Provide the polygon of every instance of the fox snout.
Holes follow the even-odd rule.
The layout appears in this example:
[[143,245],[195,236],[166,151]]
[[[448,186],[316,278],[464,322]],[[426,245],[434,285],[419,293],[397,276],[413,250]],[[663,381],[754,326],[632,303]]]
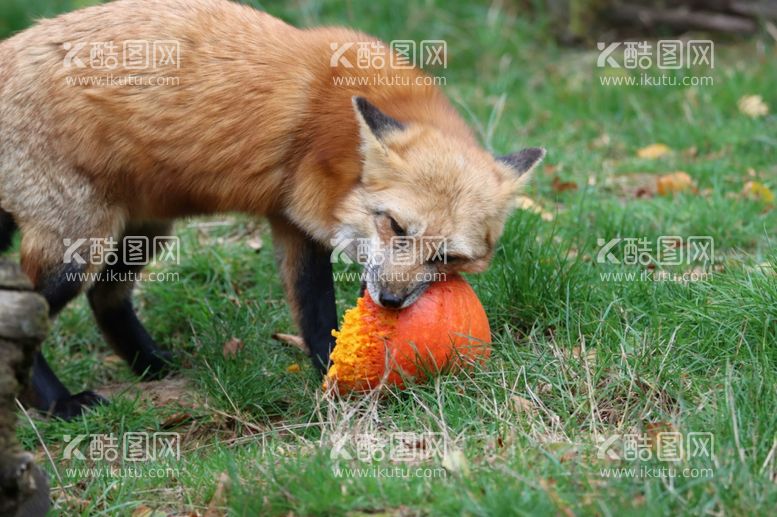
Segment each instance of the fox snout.
[[431,282],[424,282],[409,290],[400,288],[399,292],[395,292],[390,285],[385,287],[380,288],[377,300],[379,305],[388,308],[399,309],[407,307],[413,304],[429,286]]
[[379,298],[379,304],[385,307],[390,308],[400,308],[406,297],[407,296],[399,296],[386,289],[380,291]]
[[381,268],[368,268],[366,276],[366,287],[372,299],[381,306],[394,309],[402,309],[411,305],[420,298],[423,293],[433,281],[439,280],[436,275],[405,271],[401,272],[394,270],[390,272]]
[[379,287],[377,297],[372,297],[378,304],[384,307],[394,309],[403,309],[415,303],[432,282],[423,282],[409,289],[402,287],[396,289],[390,284],[385,286]]

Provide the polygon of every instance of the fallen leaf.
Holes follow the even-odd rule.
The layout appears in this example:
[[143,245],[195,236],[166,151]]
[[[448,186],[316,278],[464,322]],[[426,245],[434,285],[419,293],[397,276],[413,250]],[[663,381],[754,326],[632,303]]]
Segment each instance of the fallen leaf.
[[537,387],[537,394],[542,395],[546,394],[550,394],[552,391],[552,385],[548,383],[540,383]]
[[643,198],[647,198],[651,197],[655,194],[654,193],[652,189],[644,188],[637,188],[634,193],[634,197],[639,198],[637,199]]
[[310,355],[310,351],[305,343],[303,338],[299,336],[290,334],[276,333],[272,335],[273,339],[296,348],[300,350],[307,355]]
[[689,191],[696,191],[696,186],[692,178],[685,172],[680,171],[660,176],[656,180],[656,186],[659,195],[668,195],[681,192]]
[[132,517],[167,517],[167,513],[162,511],[153,509],[145,505],[140,504],[132,513]]
[[66,505],[72,509],[77,508],[83,513],[86,514],[88,508],[92,507],[93,503],[88,500],[74,496],[62,491],[57,491],[56,489],[51,491],[52,502],[61,508]]
[[768,105],[765,103],[760,95],[745,95],[738,100],[737,105],[740,112],[752,118],[758,118],[767,115],[769,111]]
[[537,213],[541,210],[537,204],[530,198],[526,196],[518,196],[516,199],[516,205],[518,209],[530,211]]
[[466,457],[462,451],[458,449],[454,449],[444,456],[442,463],[443,468],[452,473],[461,477],[468,477],[470,473],[469,463]]
[[530,198],[526,196],[517,196],[516,201],[516,207],[519,209],[531,212],[539,215],[545,221],[551,221],[555,218],[553,214],[544,210],[534,201]]
[[553,191],[559,193],[572,190],[577,190],[578,186],[575,182],[569,181],[561,181],[558,176],[554,176],[552,182],[551,186]]
[[153,510],[147,506],[143,505],[139,505],[132,513],[132,517],[146,517],[151,514]]
[[645,424],[645,432],[644,436],[647,438],[647,442],[654,451],[657,451],[661,437],[659,436],[665,433],[674,433],[678,431],[671,422],[663,421],[651,422]]
[[287,372],[292,373],[298,373],[301,369],[299,364],[297,363],[293,363],[287,367]]
[[109,354],[103,357],[103,362],[113,365],[120,364],[124,364],[125,362],[122,358],[115,354]]
[[536,408],[533,402],[523,397],[512,395],[511,399],[516,412],[521,413],[535,414]]
[[[589,347],[586,352],[584,359],[588,362],[589,366],[591,367],[595,366],[597,358],[597,353],[596,348]],[[572,350],[572,356],[576,359],[581,360],[583,359],[581,346],[575,346]]]
[[176,413],[168,417],[160,424],[161,428],[166,429],[176,427],[181,424],[191,419],[192,415],[186,412],[182,412],[180,413]]
[[609,190],[614,190],[616,195],[623,198],[642,198],[651,197],[656,194],[656,179],[654,174],[648,173],[630,173],[606,177],[604,183],[604,187]]
[[591,142],[591,146],[595,148],[609,147],[611,141],[610,137],[607,133],[603,133]]
[[768,204],[774,203],[775,195],[767,186],[760,182],[754,181],[748,181],[744,187],[742,193],[745,197]]
[[246,245],[252,250],[255,252],[258,252],[262,250],[263,244],[261,237],[255,237],[246,241]]
[[559,458],[559,462],[567,462],[572,460],[576,458],[579,452],[577,448],[573,446],[568,448]]
[[576,445],[568,442],[561,441],[559,442],[550,442],[543,444],[543,447],[554,456],[558,458],[560,462],[567,462],[572,460],[578,456],[579,451]]
[[642,148],[637,151],[637,155],[639,158],[652,159],[656,159],[664,156],[670,153],[671,149],[667,145],[659,143],[655,143]]
[[230,484],[230,479],[226,472],[222,472],[219,477],[217,485],[213,496],[203,517],[222,517],[227,513],[223,510],[226,504],[226,497]]
[[223,355],[226,358],[235,358],[240,350],[244,347],[243,341],[235,337],[233,337],[225,342],[222,349]]

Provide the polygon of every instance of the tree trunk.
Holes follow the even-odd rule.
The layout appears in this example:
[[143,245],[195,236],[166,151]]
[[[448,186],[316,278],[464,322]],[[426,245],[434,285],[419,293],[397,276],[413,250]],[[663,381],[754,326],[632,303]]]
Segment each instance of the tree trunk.
[[16,397],[28,383],[33,359],[48,330],[48,308],[44,299],[33,291],[29,281],[16,264],[0,260],[0,515],[22,517],[44,515],[50,506],[47,476],[34,464],[32,455],[21,450],[15,436],[15,425],[17,417]]
[[558,38],[565,43],[592,42],[631,39],[642,37],[680,36],[695,31],[733,38],[755,34],[760,25],[777,23],[777,0],[549,0],[545,5]]

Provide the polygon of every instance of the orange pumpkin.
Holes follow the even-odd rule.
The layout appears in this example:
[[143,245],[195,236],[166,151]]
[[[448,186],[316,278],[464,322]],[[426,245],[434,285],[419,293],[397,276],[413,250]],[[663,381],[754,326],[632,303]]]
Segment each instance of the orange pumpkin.
[[336,338],[336,345],[331,354],[332,363],[324,383],[324,388],[334,385],[339,393],[370,390],[378,386],[385,379],[386,384],[404,387],[404,379],[424,380],[428,374],[443,370],[460,368],[474,362],[483,362],[490,354],[491,333],[487,317],[482,305],[469,284],[459,275],[449,275],[446,281],[433,283],[414,304],[402,310],[387,309],[376,304],[367,293],[359,299],[355,307],[346,311],[341,329],[332,333]]

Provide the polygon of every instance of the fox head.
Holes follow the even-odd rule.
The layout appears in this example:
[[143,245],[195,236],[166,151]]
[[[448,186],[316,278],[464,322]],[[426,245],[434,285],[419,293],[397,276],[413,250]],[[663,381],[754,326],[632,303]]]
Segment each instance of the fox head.
[[360,131],[363,163],[361,180],[339,208],[336,242],[348,242],[347,253],[364,265],[367,290],[373,300],[385,307],[404,308],[414,303],[431,283],[455,272],[481,272],[487,267],[506,220],[513,207],[517,192],[527,180],[530,172],[545,156],[542,148],[529,148],[504,157],[496,158],[470,141],[463,142],[430,125],[395,120],[362,97],[353,97],[353,104]]

